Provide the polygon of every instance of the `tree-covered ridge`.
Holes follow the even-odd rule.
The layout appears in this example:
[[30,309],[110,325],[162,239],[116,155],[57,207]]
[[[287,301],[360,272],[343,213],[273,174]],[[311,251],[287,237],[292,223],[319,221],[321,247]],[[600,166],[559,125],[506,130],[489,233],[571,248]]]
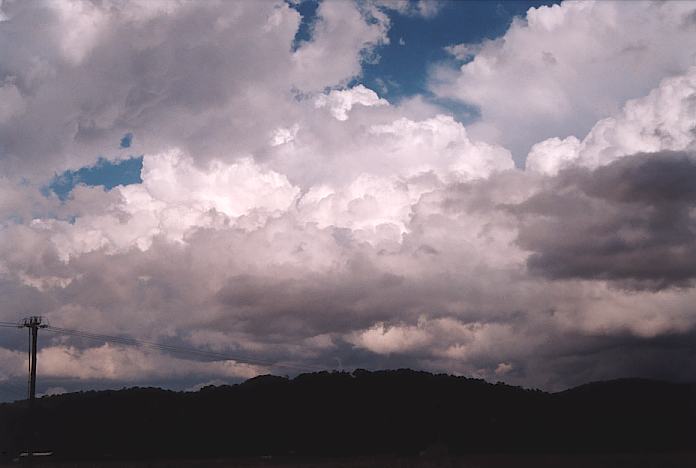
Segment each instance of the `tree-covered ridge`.
[[[253,378],[239,385],[206,387],[197,392],[176,392],[153,388],[134,388],[115,391],[91,391],[39,398],[35,414],[35,447],[54,451],[56,457],[72,459],[83,458],[213,457],[259,455],[298,455],[331,456],[375,454],[416,454],[430,450],[460,453],[479,451],[624,451],[694,449],[695,385],[633,379],[589,384],[556,394],[462,377],[408,370],[355,372],[326,372],[303,374],[291,379],[270,375]],[[0,405],[0,448],[9,458],[25,449],[28,423],[26,401]]]

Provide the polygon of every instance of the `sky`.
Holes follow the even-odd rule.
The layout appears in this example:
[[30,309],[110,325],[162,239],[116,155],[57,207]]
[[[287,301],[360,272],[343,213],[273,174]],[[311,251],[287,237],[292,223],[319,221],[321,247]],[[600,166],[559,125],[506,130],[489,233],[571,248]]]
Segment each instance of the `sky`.
[[[0,323],[40,314],[54,326],[245,357],[250,361],[192,359],[181,354],[41,331],[38,363],[40,394],[149,384],[182,390],[238,381],[263,373],[289,374],[316,369],[339,370],[410,367],[556,391],[595,380],[634,376],[692,382],[696,373],[696,290],[696,2],[591,1],[569,2],[312,1],[1,0],[0,11]],[[26,379],[26,332],[0,327],[0,399],[22,398]]]

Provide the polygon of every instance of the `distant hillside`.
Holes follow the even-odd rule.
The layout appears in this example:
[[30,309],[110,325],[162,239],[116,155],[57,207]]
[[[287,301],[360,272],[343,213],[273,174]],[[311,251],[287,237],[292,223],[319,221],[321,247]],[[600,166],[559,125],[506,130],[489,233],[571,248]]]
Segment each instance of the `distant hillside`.
[[[591,384],[554,394],[473,379],[405,370],[371,372],[360,370],[350,373],[343,372],[303,374],[293,379],[264,375],[233,386],[207,387],[195,393],[166,391],[154,388],[138,388],[116,391],[83,392],[40,398],[34,420],[36,448],[53,450],[57,457],[69,459],[208,457],[259,455],[294,455],[333,456],[381,454],[417,454],[424,451],[456,453],[522,451],[648,451],[696,449],[696,386],[643,380],[622,380]],[[0,405],[0,450],[10,457],[25,449],[28,423],[26,402]]]

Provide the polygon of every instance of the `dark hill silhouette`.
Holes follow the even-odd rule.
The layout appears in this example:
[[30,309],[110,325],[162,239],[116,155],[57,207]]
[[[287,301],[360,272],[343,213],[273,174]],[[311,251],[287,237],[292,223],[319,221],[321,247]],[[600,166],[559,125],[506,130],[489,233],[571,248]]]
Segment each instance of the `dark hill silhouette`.
[[[581,452],[690,450],[696,448],[696,386],[644,380],[621,380],[590,384],[554,394],[475,379],[407,370],[369,372],[360,369],[351,373],[342,372],[302,374],[292,379],[264,375],[233,386],[206,387],[197,392],[176,392],[153,388],[134,388],[116,391],[90,391],[46,397],[37,400],[35,448],[54,450],[56,457],[68,459],[228,457],[265,455],[336,456],[383,454],[413,455],[428,451],[456,453],[487,452],[533,452],[574,451]],[[9,457],[25,450],[28,419],[26,401],[0,405],[0,449]]]

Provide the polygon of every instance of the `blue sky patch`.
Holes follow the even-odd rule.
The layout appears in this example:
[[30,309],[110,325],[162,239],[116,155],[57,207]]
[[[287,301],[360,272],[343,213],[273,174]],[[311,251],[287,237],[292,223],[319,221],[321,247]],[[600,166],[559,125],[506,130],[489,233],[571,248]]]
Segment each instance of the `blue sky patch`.
[[74,171],[66,171],[61,174],[54,177],[44,192],[46,195],[50,192],[54,193],[62,200],[67,199],[71,191],[76,185],[81,184],[92,186],[103,186],[108,190],[120,185],[126,185],[142,183],[141,174],[143,156],[140,156],[114,162],[100,158],[94,166],[84,167]]
[[120,146],[118,146],[122,149],[128,148],[131,146],[133,138],[133,134],[131,133],[126,133],[122,138],[120,142]]
[[394,103],[403,98],[419,94],[433,97],[427,88],[429,71],[432,65],[449,61],[454,64],[454,59],[443,49],[451,45],[465,43],[474,44],[501,36],[507,31],[514,17],[523,16],[529,8],[552,4],[560,2],[547,0],[535,1],[522,0],[499,2],[487,0],[485,1],[446,1],[437,15],[431,18],[427,18],[390,13],[391,24],[389,32],[390,43],[378,50],[380,61],[374,64],[366,63],[363,67],[364,73],[359,81]]
[[311,39],[312,28],[317,16],[316,12],[320,2],[316,0],[305,0],[298,3],[289,1],[287,2],[289,6],[297,10],[301,16],[301,21],[292,44],[292,51],[297,50],[302,43]]

